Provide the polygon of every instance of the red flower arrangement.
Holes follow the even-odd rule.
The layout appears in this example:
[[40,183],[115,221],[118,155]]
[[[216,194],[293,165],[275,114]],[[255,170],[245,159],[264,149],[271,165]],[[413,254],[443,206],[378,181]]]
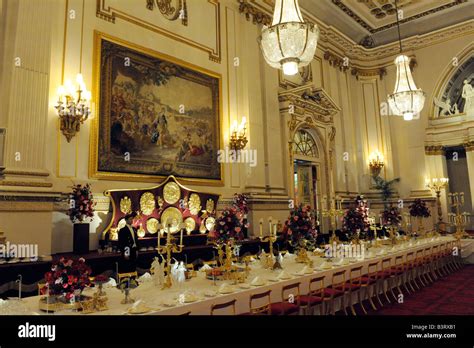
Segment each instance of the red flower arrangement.
[[242,214],[234,208],[225,208],[221,213],[216,222],[215,229],[209,233],[209,238],[214,241],[222,243],[226,243],[230,239],[239,240],[243,239],[241,216]]
[[90,184],[82,185],[79,184],[72,187],[73,191],[70,195],[70,208],[67,213],[70,219],[73,223],[78,222],[83,222],[85,218],[89,218],[93,219],[95,202],[94,202],[92,194]]
[[367,201],[363,199],[363,196],[358,196],[355,201],[353,207],[345,211],[343,217],[343,229],[350,235],[354,234],[358,229],[360,233],[361,232],[367,232],[370,226],[369,221]]
[[290,215],[284,225],[282,232],[283,239],[291,244],[292,246],[297,247],[304,241],[308,246],[308,241],[310,244],[314,244],[317,236],[317,232],[314,226],[312,217],[311,216],[311,206],[306,206],[301,205],[297,207],[290,211]]
[[41,294],[47,294],[49,290],[49,295],[54,295],[63,296],[68,301],[70,301],[76,291],[82,292],[85,287],[90,285],[89,275],[91,274],[91,268],[86,265],[83,257],[76,260],[61,258],[58,263],[52,265],[51,271],[45,274],[46,286],[41,289]]
[[397,226],[402,222],[402,217],[397,207],[390,206],[390,207],[382,212],[382,221],[384,225],[388,225]]
[[429,209],[426,205],[426,202],[425,202],[420,199],[415,199],[414,203],[409,206],[410,215],[414,217],[426,217],[424,218],[431,216]]
[[248,210],[249,211],[247,202],[248,200],[248,196],[243,194],[236,194],[238,193],[234,194],[233,203],[233,207],[243,214],[248,214]]

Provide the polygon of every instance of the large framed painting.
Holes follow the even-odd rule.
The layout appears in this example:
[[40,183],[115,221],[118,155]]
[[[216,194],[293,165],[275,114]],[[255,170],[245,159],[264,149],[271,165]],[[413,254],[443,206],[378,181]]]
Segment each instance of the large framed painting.
[[112,180],[151,181],[155,182],[172,174],[185,182],[222,185],[222,166],[217,160],[217,154],[222,142],[220,128],[222,107],[221,102],[221,76],[217,74],[179,60],[95,31],[95,78],[96,116],[93,120],[90,163],[91,177]]

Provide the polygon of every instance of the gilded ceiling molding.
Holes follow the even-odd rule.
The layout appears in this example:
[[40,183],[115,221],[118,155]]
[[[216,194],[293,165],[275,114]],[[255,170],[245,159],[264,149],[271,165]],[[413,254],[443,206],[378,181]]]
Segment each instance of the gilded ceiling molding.
[[[372,34],[383,31],[396,26],[398,24],[395,22],[385,25],[381,27],[375,28],[366,22],[349,8],[340,0],[332,0],[332,3],[336,5],[340,9],[353,20],[361,26]],[[457,0],[452,2],[420,13],[400,20],[400,24],[402,24],[424,17],[437,12],[442,11],[461,4],[467,2],[467,0]],[[392,8],[389,14],[394,14],[395,9]],[[375,15],[379,15],[377,12]],[[373,8],[371,12],[374,10]]]
[[425,146],[425,154],[428,155],[443,155],[443,157],[446,153],[444,146],[440,145],[433,145],[431,146]]
[[339,56],[328,51],[327,51],[323,54],[324,59],[328,61],[329,65],[337,68],[341,71],[344,72],[348,70],[349,68],[349,62],[348,58],[345,59]]
[[355,76],[357,80],[361,77],[370,77],[377,76],[382,80],[384,76],[388,75],[387,74],[387,71],[385,67],[380,67],[382,68],[372,69],[368,69],[352,68],[351,71],[351,75]]
[[244,14],[248,22],[251,18],[253,24],[260,24],[268,26],[270,26],[272,22],[272,19],[270,15],[266,14],[258,9],[247,2],[247,0],[238,0],[239,2],[239,12],[240,14]]
[[[182,24],[186,26],[188,25],[188,17],[186,0],[150,0],[146,0],[146,9],[153,11],[156,6],[161,13],[167,20],[174,21],[178,19],[181,19]],[[155,1],[157,2],[155,6]]]
[[[106,0],[96,0],[96,16],[99,18],[114,24],[117,17],[132,24],[162,35],[191,47],[201,50],[209,54],[209,60],[218,63],[220,63],[222,59],[221,54],[221,36],[220,13],[220,5],[219,0],[208,0],[204,3],[214,6],[215,14],[215,24],[216,28],[215,47],[210,47],[185,37],[177,34],[177,33],[158,26],[152,23],[147,22],[128,13],[123,12],[105,4]],[[172,0],[155,0],[159,4],[165,4],[162,10],[166,13],[166,3]],[[185,8],[185,16],[187,19],[187,11]],[[147,1],[147,9],[148,7],[148,0]],[[179,17],[179,10],[178,12],[178,19]],[[205,0],[199,0],[203,2]]]
[[[328,51],[332,54],[340,57],[342,52],[349,58],[351,67],[363,69],[368,69],[379,68],[372,65],[377,61],[379,66],[382,59],[384,66],[393,65],[393,60],[395,56],[399,54],[399,44],[396,42],[373,48],[367,48],[353,41],[345,36],[336,29],[327,25],[310,14],[305,11],[305,15],[309,23],[316,23],[320,30],[320,39],[317,47],[324,51]],[[410,37],[402,40],[403,46],[406,52],[434,45],[452,39],[472,34],[474,33],[474,19],[429,33]],[[253,24],[271,24],[271,5],[265,0],[263,0],[268,7],[260,5],[258,0],[237,0],[241,9],[240,12],[246,15],[247,19],[252,18]]]

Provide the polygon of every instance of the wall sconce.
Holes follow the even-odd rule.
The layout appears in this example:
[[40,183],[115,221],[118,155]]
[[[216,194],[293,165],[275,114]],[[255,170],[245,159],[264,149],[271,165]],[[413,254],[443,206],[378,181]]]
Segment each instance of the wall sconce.
[[61,131],[65,136],[68,142],[80,131],[80,125],[86,121],[90,114],[90,109],[89,104],[91,97],[91,92],[87,90],[82,75],[78,74],[76,78],[77,87],[74,87],[73,83],[69,80],[67,80],[64,86],[59,86],[57,91],[58,97],[58,101],[55,107],[57,110],[58,115],[60,119],[60,127]]
[[384,160],[383,155],[378,151],[374,151],[369,157],[369,166],[371,174],[374,178],[378,177],[381,171],[384,166]]
[[237,151],[241,150],[245,147],[248,142],[248,140],[246,136],[246,119],[244,116],[241,123],[238,127],[237,121],[234,121],[234,122],[231,127],[231,134],[229,143],[229,147],[233,150]]

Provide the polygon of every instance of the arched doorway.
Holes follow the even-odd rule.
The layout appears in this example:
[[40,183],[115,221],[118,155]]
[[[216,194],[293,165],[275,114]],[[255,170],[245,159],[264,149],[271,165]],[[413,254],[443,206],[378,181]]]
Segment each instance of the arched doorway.
[[320,183],[321,171],[321,164],[320,151],[317,145],[313,131],[309,128],[301,128],[295,131],[292,142],[293,166],[294,200],[297,205],[301,204],[311,206],[312,209],[318,210],[319,206],[318,201],[319,195],[321,191]]

